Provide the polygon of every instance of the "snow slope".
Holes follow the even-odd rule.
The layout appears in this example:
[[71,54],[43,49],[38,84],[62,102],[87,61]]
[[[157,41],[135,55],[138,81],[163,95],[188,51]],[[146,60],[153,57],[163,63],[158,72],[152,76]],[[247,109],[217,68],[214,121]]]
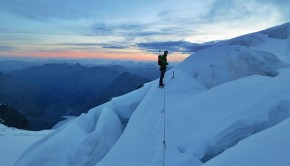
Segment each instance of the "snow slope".
[[290,127],[290,117],[288,119],[270,129],[261,132],[240,142],[238,145],[225,151],[222,155],[218,156],[212,160],[201,166],[214,166],[218,165],[222,166],[231,165],[240,166],[251,165],[260,166],[268,165],[277,166],[290,165],[289,155],[290,143],[290,134],[286,131],[289,131]]
[[9,128],[1,124],[0,125],[0,159],[1,163],[0,165],[7,166],[12,166],[14,163],[29,146],[46,135],[52,131],[47,130],[45,131],[39,131],[37,132],[20,130],[13,128]]
[[[290,78],[290,70],[289,65],[279,60],[271,49],[262,47],[262,44],[269,43],[274,40],[273,35],[258,33],[253,35],[264,36],[263,40],[257,40],[249,36],[242,36],[251,42],[246,45],[238,38],[223,43],[219,46],[202,50],[192,55],[173,69],[167,72],[165,78],[165,89],[158,89],[158,80],[145,84],[143,88],[122,96],[93,109],[59,128],[30,147],[19,159],[15,165],[23,166],[28,165],[74,165],[79,166],[86,165],[109,166],[115,165],[124,166],[136,166],[161,165],[163,161],[163,151],[164,115],[166,120],[165,125],[166,146],[165,162],[167,166],[216,165],[236,165],[240,160],[239,156],[243,155],[250,165],[258,165],[262,163],[273,164],[266,161],[270,158],[274,160],[280,153],[279,164],[286,166],[290,161],[283,153],[290,154],[290,148],[280,148],[275,151],[276,155],[272,155],[272,147],[275,141],[282,137],[288,138],[290,110],[290,90],[289,86]],[[260,151],[257,142],[266,143],[264,151]],[[283,43],[287,43],[289,38],[286,34],[287,38],[276,39]],[[282,43],[277,50],[288,52]],[[250,156],[247,151],[251,151],[254,159],[249,161]],[[288,33],[288,24],[281,27]],[[268,134],[278,134],[271,137],[262,137]],[[174,70],[175,76],[172,80],[171,74]],[[285,147],[289,146],[288,142],[284,140]],[[268,158],[263,160],[258,155]],[[165,112],[161,112],[165,107]]]
[[267,29],[262,31],[249,34],[235,38],[232,39],[224,42],[220,42],[217,46],[217,47],[221,47],[231,45],[238,45],[253,49],[254,50],[258,50],[263,51],[270,52],[274,54],[280,59],[286,62],[290,63],[290,22],[282,25]]

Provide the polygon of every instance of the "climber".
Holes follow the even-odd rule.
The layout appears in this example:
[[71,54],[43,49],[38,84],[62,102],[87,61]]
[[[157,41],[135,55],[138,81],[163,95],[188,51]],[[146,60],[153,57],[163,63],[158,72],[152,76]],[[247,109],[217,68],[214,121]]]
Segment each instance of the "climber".
[[168,51],[164,51],[164,54],[163,55],[159,55],[158,58],[158,64],[160,67],[160,71],[161,73],[159,83],[159,87],[162,88],[164,87],[163,80],[166,70],[166,68],[169,63],[167,63],[167,59]]

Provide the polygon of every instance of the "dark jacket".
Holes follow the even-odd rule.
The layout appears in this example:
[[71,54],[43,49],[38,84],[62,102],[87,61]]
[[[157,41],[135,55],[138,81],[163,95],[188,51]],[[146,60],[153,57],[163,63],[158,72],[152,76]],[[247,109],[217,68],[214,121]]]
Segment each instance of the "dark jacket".
[[167,60],[167,56],[163,55],[159,55],[161,56],[158,56],[158,60],[160,61],[160,69],[161,69],[165,70],[167,65],[168,65]]

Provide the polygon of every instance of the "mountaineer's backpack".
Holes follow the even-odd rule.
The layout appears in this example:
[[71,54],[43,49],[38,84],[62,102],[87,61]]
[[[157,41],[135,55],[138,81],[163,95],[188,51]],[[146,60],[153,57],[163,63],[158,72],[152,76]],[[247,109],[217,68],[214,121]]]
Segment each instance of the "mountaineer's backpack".
[[158,57],[158,65],[161,66],[162,66],[162,63],[161,58],[162,58],[160,54]]

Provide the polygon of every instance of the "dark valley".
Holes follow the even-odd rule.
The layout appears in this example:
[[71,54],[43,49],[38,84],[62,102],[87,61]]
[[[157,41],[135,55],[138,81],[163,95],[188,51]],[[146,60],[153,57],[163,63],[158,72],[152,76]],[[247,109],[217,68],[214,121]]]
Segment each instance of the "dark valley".
[[117,65],[97,66],[88,67],[78,63],[74,64],[60,63],[54,63],[50,64],[47,64],[29,67],[22,69],[5,73],[0,73],[0,103],[7,104],[21,115],[28,121],[24,128],[31,130],[51,129],[57,122],[63,120],[63,116],[77,116],[88,111],[91,108],[95,107],[108,101],[113,97],[116,97],[122,95],[139,88],[145,83],[148,82],[157,77],[159,72],[157,67],[153,65],[136,66],[129,68]]

